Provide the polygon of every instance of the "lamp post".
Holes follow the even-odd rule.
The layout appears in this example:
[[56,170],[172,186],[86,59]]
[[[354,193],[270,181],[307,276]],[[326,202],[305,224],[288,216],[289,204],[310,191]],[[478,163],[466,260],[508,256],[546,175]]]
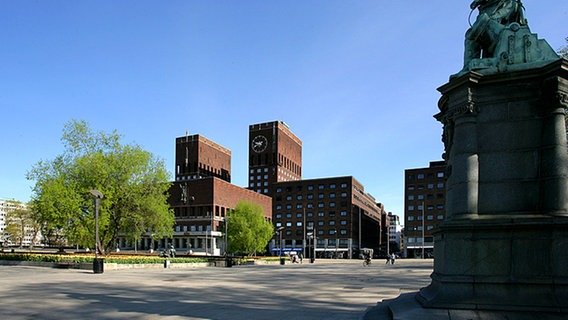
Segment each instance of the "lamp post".
[[426,258],[424,256],[424,250],[425,242],[424,244],[425,239],[425,235],[424,226],[425,228],[424,219],[424,202],[422,202],[422,251],[421,249],[422,259]]
[[282,257],[282,232],[284,229],[284,227],[280,227],[275,230],[279,233],[280,242],[279,249],[280,264],[283,265],[284,265],[284,259]]
[[104,273],[104,259],[98,259],[99,243],[99,225],[98,220],[100,201],[104,196],[99,190],[90,190],[89,192],[94,196],[95,218],[95,258],[93,262],[93,273]]

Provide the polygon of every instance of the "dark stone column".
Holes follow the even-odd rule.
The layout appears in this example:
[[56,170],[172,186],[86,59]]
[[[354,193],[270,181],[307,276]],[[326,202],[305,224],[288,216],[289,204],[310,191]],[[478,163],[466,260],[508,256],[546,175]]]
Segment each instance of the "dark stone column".
[[439,89],[443,96],[440,103],[441,112],[435,117],[444,124],[444,140],[448,167],[447,196],[447,219],[440,227],[435,236],[435,262],[431,285],[421,290],[417,297],[424,308],[521,312],[548,312],[560,314],[568,313],[568,151],[564,113],[568,105],[568,60],[559,60],[543,67],[512,72],[483,75],[473,72],[451,81]]

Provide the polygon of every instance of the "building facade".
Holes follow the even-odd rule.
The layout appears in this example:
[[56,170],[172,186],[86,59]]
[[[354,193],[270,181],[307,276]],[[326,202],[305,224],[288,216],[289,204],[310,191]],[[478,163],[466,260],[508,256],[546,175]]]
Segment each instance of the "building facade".
[[432,257],[434,244],[433,231],[439,224],[445,220],[446,174],[446,166],[444,161],[430,162],[429,167],[410,169],[405,170],[405,244],[404,248],[406,257]]
[[312,257],[314,253],[316,257],[357,258],[360,248],[371,248],[378,251],[381,244],[381,216],[383,212],[381,207],[377,205],[375,199],[365,191],[362,185],[352,177],[339,177],[303,180],[276,183],[272,186],[273,202],[273,221],[275,228],[281,232],[271,243],[271,247],[274,254],[278,254],[282,251],[295,251],[304,252],[304,257]]
[[296,181],[302,179],[302,142],[297,136],[293,134],[289,127],[283,121],[275,121],[264,123],[249,125],[249,189],[268,196],[270,192],[270,185],[274,183],[286,181]]
[[185,136],[176,138],[175,159],[175,180],[178,181],[197,179],[208,177],[216,177],[231,183],[231,151],[224,147],[200,135],[190,135]]
[[134,244],[128,243],[123,237],[119,241],[119,247],[125,249],[147,250],[151,251],[166,248],[170,243],[178,250],[185,251],[201,255],[223,255],[226,251],[225,227],[227,222],[226,215],[236,207],[239,201],[249,201],[260,205],[263,209],[264,215],[269,221],[272,217],[272,199],[254,191],[239,187],[230,183],[231,171],[231,151],[224,147],[200,135],[186,136],[176,138],[175,180],[169,190],[169,197],[168,202],[174,213],[175,217],[174,236],[170,239],[154,239],[151,233],[144,234],[142,239]]
[[401,224],[400,217],[396,215],[389,211],[388,218],[390,223],[389,228],[389,236],[388,234],[389,242],[389,252],[399,253],[403,247],[403,225]]

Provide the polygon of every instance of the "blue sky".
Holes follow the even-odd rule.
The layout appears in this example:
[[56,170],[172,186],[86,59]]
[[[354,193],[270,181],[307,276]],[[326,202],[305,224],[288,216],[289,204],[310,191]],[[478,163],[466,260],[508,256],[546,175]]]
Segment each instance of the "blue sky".
[[[447,82],[449,75],[461,70],[464,33],[468,27],[469,1],[355,0],[127,1],[57,1],[5,0],[0,3],[0,108],[1,112],[0,197],[28,201],[34,182],[25,180],[25,173],[41,159],[52,159],[62,152],[61,137],[63,125],[72,119],[86,120],[94,130],[117,131],[124,136],[124,142],[134,142],[163,159],[173,173],[175,138],[189,133],[202,135],[232,150],[232,183],[247,186],[248,128],[250,124],[278,120],[284,121],[303,142],[303,177],[310,178],[352,175],[389,211],[403,215],[403,169],[427,166],[430,161],[439,160],[444,148],[440,140],[441,127],[431,115],[437,113],[438,87]],[[556,50],[565,44],[568,0],[524,0],[529,27]]]

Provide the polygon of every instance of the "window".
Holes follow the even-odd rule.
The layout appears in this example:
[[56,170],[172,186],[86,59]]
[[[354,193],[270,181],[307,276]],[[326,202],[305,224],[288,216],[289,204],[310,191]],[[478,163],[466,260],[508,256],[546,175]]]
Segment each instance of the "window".
[[276,216],[276,219],[281,219],[282,218],[282,214],[281,213],[277,213],[279,214],[276,214],[275,218]]
[[431,230],[435,227],[432,226],[427,226],[427,230]]
[[303,196],[302,198],[302,195],[297,195],[297,200],[302,200]]
[[427,218],[427,220],[431,220],[429,221],[434,220],[434,216],[432,215],[428,215]]
[[413,185],[408,185],[408,190],[414,190],[415,188],[415,186]]
[[334,206],[335,208],[336,204],[335,202],[331,202],[330,201],[329,206],[333,208]]
[[336,184],[335,183],[331,183],[333,184],[330,184],[329,188],[331,189],[335,189],[336,188]]
[[438,178],[443,178],[444,176],[444,172],[438,172],[437,175]]
[[320,217],[324,217],[325,215],[325,213],[323,212],[318,212],[318,216]]
[[[332,229],[330,230],[329,231],[329,235],[335,235],[336,234],[336,230]],[[329,239],[332,240],[336,240],[334,239]]]
[[292,225],[292,223],[290,222],[286,222],[286,227],[291,227]]
[[329,223],[330,226],[334,226],[335,225],[335,221],[334,220],[330,220]]
[[429,183],[428,185],[427,183],[427,188],[429,189],[433,189],[434,188],[434,184],[433,183]]
[[425,177],[425,175],[421,173],[420,172],[417,176],[418,179],[424,179]]
[[330,193],[329,196],[329,198],[335,198],[336,196],[336,194],[334,193]]
[[277,226],[275,227],[281,227],[282,225],[282,223],[281,222],[277,222],[275,225]]
[[320,190],[324,190],[324,188],[325,188],[323,184],[319,184],[321,185],[318,185],[318,189]]
[[424,199],[424,195],[420,194],[420,196],[419,194],[417,198],[419,199],[417,200],[423,200]]
[[442,189],[440,188],[444,188],[444,183],[438,183],[437,186],[437,188]]
[[307,188],[307,190],[313,190],[314,189],[313,185],[308,185]]
[[410,200],[414,200],[415,199],[414,195],[409,195],[407,199]]
[[277,204],[279,205],[276,205],[276,210],[281,210],[282,209],[282,205],[281,204]]
[[415,217],[413,216],[408,216],[407,219],[409,221],[414,221]]
[[409,210],[407,211],[413,211],[414,210],[414,206],[413,205],[409,205],[407,209]]
[[313,204],[312,203],[308,203],[307,206],[307,208],[313,208]]
[[292,205],[291,204],[287,204],[286,207],[286,209],[291,210],[292,209]]
[[340,223],[342,225],[347,225],[347,220],[341,220]]
[[340,215],[343,216],[347,216],[347,211],[341,211]]
[[298,227],[302,227],[303,223],[301,221],[297,221],[299,222],[296,222],[296,226]]
[[325,194],[322,193],[318,194],[318,198],[321,199],[325,198],[324,197],[324,195]]
[[303,205],[302,204],[298,204],[297,203],[296,208],[299,209],[303,208]]
[[318,221],[318,226],[324,226],[324,221]]
[[297,213],[296,216],[298,218],[302,218],[303,216],[303,214],[301,213]]
[[313,199],[314,198],[313,194],[308,194],[307,197],[309,199]]
[[347,197],[347,193],[346,192],[342,192],[341,195],[342,198],[346,198]]
[[342,183],[341,186],[341,188],[347,188],[347,183]]
[[292,214],[291,213],[287,213],[286,216],[286,218],[290,218],[288,219],[292,218]]
[[313,217],[313,212],[308,212],[307,215],[307,217]]
[[415,179],[415,175],[413,174],[409,174],[407,177],[408,180],[414,180]]
[[286,200],[291,201],[292,200],[292,196],[291,195],[287,195],[289,196],[286,196]]
[[444,215],[438,215],[437,218],[439,220],[443,220],[444,219]]

